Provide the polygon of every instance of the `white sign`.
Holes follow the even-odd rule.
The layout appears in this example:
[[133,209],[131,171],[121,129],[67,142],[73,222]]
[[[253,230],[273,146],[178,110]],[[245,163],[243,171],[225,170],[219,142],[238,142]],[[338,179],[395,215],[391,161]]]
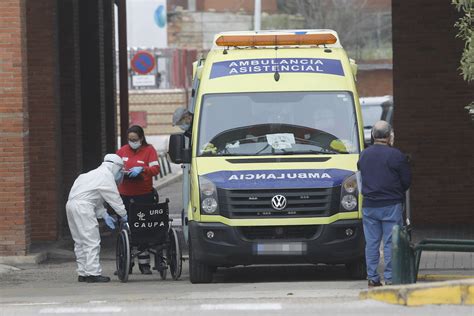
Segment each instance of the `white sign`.
[[155,86],[156,84],[156,80],[155,75],[135,75],[133,76],[132,77],[132,85],[136,87],[151,86]]
[[266,136],[268,144],[269,144],[275,149],[285,149],[292,148],[292,144],[295,144],[295,139],[293,134],[289,133],[280,133],[278,134],[267,134]]
[[127,0],[127,38],[129,47],[146,47],[167,48],[167,17],[166,0]]

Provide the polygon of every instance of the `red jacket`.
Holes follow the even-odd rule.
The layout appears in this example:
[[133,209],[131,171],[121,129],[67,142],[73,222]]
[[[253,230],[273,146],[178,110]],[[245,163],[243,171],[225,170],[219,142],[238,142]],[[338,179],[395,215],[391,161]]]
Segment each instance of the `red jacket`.
[[133,167],[140,166],[144,168],[142,173],[135,178],[131,178],[125,177],[123,182],[119,186],[119,191],[121,195],[132,196],[146,194],[152,192],[153,186],[153,176],[159,175],[160,167],[158,161],[158,156],[156,151],[151,144],[142,146],[135,152],[128,144],[120,148],[116,153],[124,160],[124,168],[128,171]]

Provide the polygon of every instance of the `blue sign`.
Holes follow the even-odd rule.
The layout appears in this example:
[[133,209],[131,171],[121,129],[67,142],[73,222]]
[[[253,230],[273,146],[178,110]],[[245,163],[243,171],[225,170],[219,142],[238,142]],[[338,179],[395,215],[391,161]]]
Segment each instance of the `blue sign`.
[[233,60],[213,63],[209,79],[211,79],[228,76],[247,74],[273,73],[277,71],[281,73],[314,73],[338,75],[339,76],[344,76],[344,72],[342,66],[341,61],[336,59],[312,58],[265,58],[261,59],[255,59]]
[[136,53],[131,62],[131,66],[134,71],[140,74],[146,74],[150,72],[154,69],[155,65],[155,60],[153,56],[149,53],[145,51],[141,51]]
[[258,170],[236,171],[219,171],[203,175],[215,184],[217,188],[230,189],[272,189],[295,188],[328,188],[338,186],[349,176],[354,175],[353,171],[338,169],[300,169],[296,170]]

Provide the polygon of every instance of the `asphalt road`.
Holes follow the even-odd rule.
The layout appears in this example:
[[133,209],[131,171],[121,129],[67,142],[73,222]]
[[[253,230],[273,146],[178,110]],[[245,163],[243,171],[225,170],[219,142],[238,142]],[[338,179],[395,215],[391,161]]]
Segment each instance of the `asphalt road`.
[[[21,270],[0,274],[0,315],[129,315],[289,315],[431,315],[474,315],[474,308],[462,306],[434,306],[411,308],[390,305],[372,301],[362,301],[358,299],[359,292],[367,287],[366,281],[352,281],[343,266],[312,266],[308,265],[288,266],[260,266],[219,269],[212,284],[194,285],[189,282],[187,260],[183,265],[183,273],[180,281],[162,280],[156,272],[150,276],[145,276],[134,273],[130,277],[128,283],[120,283],[113,273],[115,269],[114,236],[105,233],[101,254],[104,275],[112,276],[112,282],[105,284],[92,284],[78,283],[72,253],[72,244],[66,243],[63,247],[63,259],[55,258],[41,265],[23,266]],[[180,217],[180,182],[159,191],[162,198],[169,196],[172,216]]]
[[[372,301],[359,301],[358,293],[367,286],[365,281],[349,280],[343,267],[310,266],[233,268],[218,270],[215,280],[212,284],[194,285],[189,282],[186,263],[181,280],[161,280],[156,273],[150,276],[132,274],[128,283],[121,283],[115,278],[109,284],[91,284],[77,283],[74,273],[74,262],[56,260],[37,267],[33,267],[0,276],[0,315],[55,315],[59,314],[94,315],[241,315],[374,315],[446,315],[450,312],[454,315],[474,315],[474,307],[450,306],[432,306],[417,308],[409,308],[390,305]],[[106,275],[112,275],[115,262],[108,257],[102,261]]]

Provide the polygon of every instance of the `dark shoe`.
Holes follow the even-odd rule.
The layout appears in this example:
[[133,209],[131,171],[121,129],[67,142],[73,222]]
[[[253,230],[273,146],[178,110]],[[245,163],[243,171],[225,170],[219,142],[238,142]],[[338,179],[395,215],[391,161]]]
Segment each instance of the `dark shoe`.
[[109,277],[98,275],[100,276],[87,276],[87,283],[105,283],[110,281],[110,279]]
[[391,280],[387,280],[386,282],[385,280],[385,285],[388,286],[393,285]]
[[150,268],[150,265],[139,265],[139,268],[142,274],[147,275],[153,274],[152,273],[152,272]]
[[382,283],[379,281],[368,280],[368,286],[369,288],[378,287],[382,286]]
[[78,278],[78,282],[86,282],[87,281],[87,277],[85,276],[83,276],[79,275]]

